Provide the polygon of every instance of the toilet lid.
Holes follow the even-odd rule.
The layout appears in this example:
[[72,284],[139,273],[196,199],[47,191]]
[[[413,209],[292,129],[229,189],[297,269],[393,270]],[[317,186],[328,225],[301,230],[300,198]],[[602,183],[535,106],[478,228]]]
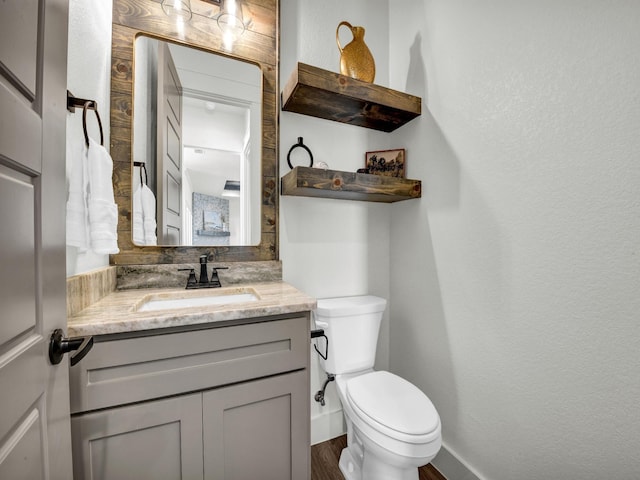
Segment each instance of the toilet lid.
[[436,410],[429,398],[413,384],[389,372],[383,371],[376,371],[350,379],[347,385],[347,395],[357,414],[365,421],[369,423],[377,423],[394,431],[411,435],[425,435],[431,433],[438,428],[440,421]]

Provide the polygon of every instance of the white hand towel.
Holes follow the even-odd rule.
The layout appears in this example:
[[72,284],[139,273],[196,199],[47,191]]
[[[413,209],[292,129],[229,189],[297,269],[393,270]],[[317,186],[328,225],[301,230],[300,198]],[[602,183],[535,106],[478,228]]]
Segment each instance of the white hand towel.
[[147,185],[143,185],[141,189],[141,200],[143,216],[143,226],[145,245],[157,245],[156,226],[156,199],[151,189]]
[[156,199],[151,189],[146,185],[140,186],[138,183],[133,194],[133,240],[136,245],[157,245],[156,226]]
[[138,183],[132,197],[133,209],[133,218],[132,222],[133,234],[133,242],[137,245],[145,245],[145,235],[143,221],[143,210],[141,188]]
[[88,181],[83,149],[77,148],[72,148],[72,142],[67,142],[67,152],[66,156],[69,167],[69,191],[66,208],[66,233],[67,245],[77,247],[81,253],[88,250],[89,246],[89,230],[87,196],[87,183]]
[[90,138],[90,147],[85,149],[85,158],[88,174],[88,206],[91,249],[98,254],[114,254],[119,252],[117,241],[117,230],[118,212],[114,199],[112,178],[113,162],[105,148]]

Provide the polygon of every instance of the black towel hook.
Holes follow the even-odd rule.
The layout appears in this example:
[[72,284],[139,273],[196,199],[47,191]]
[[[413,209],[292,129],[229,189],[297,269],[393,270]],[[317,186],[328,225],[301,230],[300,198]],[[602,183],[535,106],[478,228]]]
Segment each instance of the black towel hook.
[[287,155],[287,161],[290,168],[292,169],[294,168],[291,163],[290,158],[290,156],[293,150],[298,147],[301,147],[307,151],[309,155],[310,159],[310,163],[309,167],[313,167],[313,155],[309,148],[303,143],[303,137],[298,137],[298,143],[293,145],[289,150],[288,154]]
[[96,102],[91,100],[87,100],[84,105],[83,110],[83,128],[86,146],[89,148],[89,139],[86,122],[86,118],[87,110],[90,109],[94,111],[98,122],[100,134],[100,145],[104,146],[104,138],[101,120],[98,111]]
[[83,130],[85,139],[85,143],[88,149],[89,147],[89,138],[86,123],[86,116],[87,110],[94,110],[98,123],[100,134],[100,144],[104,147],[104,136],[101,119],[98,112],[97,102],[93,100],[83,99],[76,97],[67,90],[67,109],[73,113],[76,108],[83,108]]
[[[140,178],[141,186],[146,185],[148,185],[148,176],[145,162],[141,162],[135,161],[133,163],[134,167],[140,167],[139,174]],[[145,179],[143,183],[143,181],[142,172],[144,169],[144,173]]]

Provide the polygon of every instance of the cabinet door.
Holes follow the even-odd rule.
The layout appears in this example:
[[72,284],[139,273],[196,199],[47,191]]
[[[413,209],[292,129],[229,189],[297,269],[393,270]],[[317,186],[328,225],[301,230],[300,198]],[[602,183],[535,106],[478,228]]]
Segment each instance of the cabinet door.
[[310,422],[308,372],[304,370],[262,379],[206,392],[203,397],[204,474],[206,480],[244,480],[249,479],[272,480],[300,480],[309,478],[309,452],[310,448],[309,427]]
[[71,421],[72,431],[74,474],[74,480],[152,480],[203,479],[202,422],[202,402],[201,393],[185,396],[115,408],[74,416]]

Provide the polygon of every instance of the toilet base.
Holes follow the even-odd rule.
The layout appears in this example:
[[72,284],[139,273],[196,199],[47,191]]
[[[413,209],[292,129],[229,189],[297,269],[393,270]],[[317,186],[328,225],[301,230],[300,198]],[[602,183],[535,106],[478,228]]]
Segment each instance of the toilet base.
[[341,453],[339,461],[339,468],[346,480],[362,480],[362,473],[359,464],[355,462],[351,453],[348,448],[344,448]]
[[419,480],[419,475],[417,467],[403,469],[381,462],[376,458],[370,458],[360,463],[355,461],[349,446],[342,450],[339,462],[339,468],[346,480]]

